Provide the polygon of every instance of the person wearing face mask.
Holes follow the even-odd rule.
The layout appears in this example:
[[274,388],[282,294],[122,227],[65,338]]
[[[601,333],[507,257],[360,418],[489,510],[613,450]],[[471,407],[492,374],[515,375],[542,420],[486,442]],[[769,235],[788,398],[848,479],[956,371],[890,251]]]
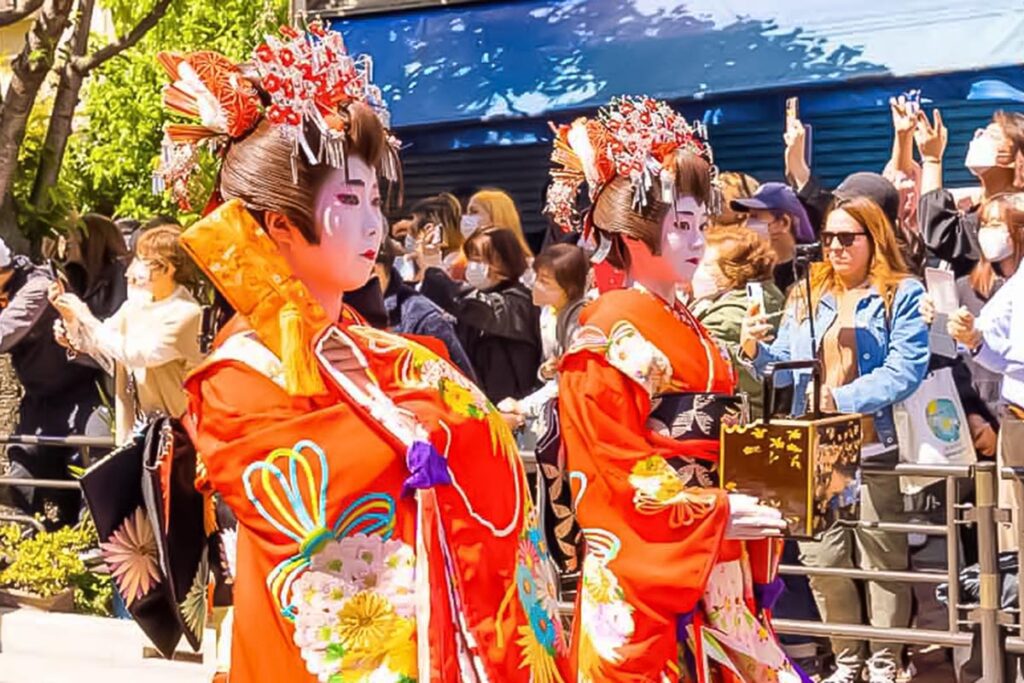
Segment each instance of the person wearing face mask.
[[1021,170],[1024,166],[1024,115],[1014,112],[997,111],[989,125],[976,131],[963,164],[979,179],[980,187],[974,197],[958,203],[951,192],[943,188],[942,176],[943,158],[949,136],[937,109],[931,122],[923,113],[919,114],[914,136],[923,164],[919,210],[921,230],[930,254],[934,257],[950,263],[957,277],[967,275],[982,256],[978,236],[980,207],[985,201],[1002,193],[1022,191]]
[[[545,385],[520,401],[508,400],[499,408],[523,417],[537,418],[546,402],[557,395],[557,367],[560,357],[569,346],[579,327],[579,317],[584,305],[590,265],[585,253],[580,247],[569,244],[552,244],[545,248],[536,258],[527,272],[532,278],[524,277],[524,285],[529,278],[533,303],[541,312],[541,332],[543,339],[543,356],[538,375]],[[550,322],[545,327],[545,314]]]
[[[759,377],[771,362],[817,359],[823,364],[821,405],[824,411],[863,414],[862,429],[866,458],[869,452],[896,462],[898,446],[892,405],[909,397],[919,387],[927,371],[930,356],[928,330],[919,308],[925,289],[907,269],[886,216],[872,200],[862,197],[839,202],[826,219],[826,228],[821,234],[826,261],[812,266],[810,277],[812,312],[808,314],[808,296],[801,283],[792,291],[777,336],[756,303],[749,307],[740,332],[741,357]],[[813,567],[859,567],[866,570],[906,570],[909,562],[907,535],[867,528],[833,525],[818,542],[800,543],[801,563]],[[855,683],[865,672],[870,683],[896,683],[903,645],[838,637],[831,640],[837,666],[826,683]],[[809,581],[824,623],[862,623],[864,609],[858,588],[851,579],[813,575]],[[905,627],[910,623],[911,599],[910,586],[868,581],[867,615],[874,626]],[[901,521],[904,503],[896,477],[865,477],[861,489],[860,517],[862,521]],[[793,372],[780,377],[794,386],[793,415],[805,414],[810,386],[809,372]],[[811,314],[817,347],[811,347]]]
[[776,264],[773,279],[778,288],[786,293],[796,280],[794,263],[797,244],[807,244],[815,242],[815,231],[803,206],[792,189],[784,183],[769,182],[761,185],[751,197],[733,200],[730,205],[733,211],[747,212],[746,228],[769,240],[776,257]]
[[[950,318],[948,331],[951,335],[965,320],[978,318],[1020,268],[1024,255],[1024,195],[1013,193],[996,196],[984,203],[979,211],[978,241],[981,257],[969,275],[959,278],[956,283],[960,309]],[[1003,395],[1004,373],[990,368],[990,364],[981,364],[974,353],[961,353],[961,363],[954,366],[954,373],[977,453],[983,457],[1000,457],[1000,446],[1015,426],[1003,431],[1004,421],[1017,417],[1006,407]],[[1005,479],[999,483],[1001,507],[1013,509],[1012,525],[1000,527],[999,545],[1001,551],[1015,551],[1019,542],[1019,506],[1013,494],[1014,483]],[[935,314],[934,306],[929,298],[922,302],[922,312],[930,324]]]
[[477,380],[471,363],[458,338],[455,328],[455,319],[415,289],[409,283],[412,279],[408,270],[403,273],[401,268],[408,268],[410,261],[401,259],[399,246],[392,240],[386,239],[377,257],[374,268],[388,318],[386,328],[394,332],[438,339],[446,346],[449,358],[472,380]]
[[537,374],[541,358],[541,346],[538,309],[533,304],[530,291],[520,281],[528,265],[515,233],[507,228],[490,227],[476,231],[463,247],[467,258],[466,281],[471,289],[455,302],[455,315],[460,339],[472,363],[484,392],[495,405],[507,398],[521,399],[538,387]]
[[[727,347],[733,359],[737,356],[742,322],[749,304],[747,285],[753,283],[762,290],[766,316],[777,328],[785,298],[772,279],[775,256],[768,243],[750,230],[742,227],[715,228],[707,233],[707,245],[700,264],[694,274],[692,284],[693,303],[690,309],[713,337]],[[745,392],[749,398],[752,419],[760,418],[763,404],[762,383],[745,367],[739,366],[739,390]]]
[[511,229],[528,261],[534,256],[523,231],[519,214],[514,201],[508,193],[498,189],[489,188],[478,191],[470,197],[461,220],[461,230],[464,238],[468,240],[477,230],[493,226]]
[[[676,428],[676,416],[661,409],[734,393],[734,376],[728,357],[676,295],[680,288],[689,286],[703,252],[707,205],[712,195],[711,152],[702,129],[692,125],[663,102],[634,96],[615,100],[592,119],[580,119],[558,130],[553,158],[558,162],[548,203],[553,216],[572,215],[565,203],[586,184],[594,203],[584,222],[596,241],[607,244],[607,259],[627,273],[629,287],[604,293],[580,313],[580,330],[559,363],[558,414],[567,470],[571,473],[576,515],[584,537],[573,652],[580,680],[622,681],[695,680],[693,642],[698,651],[705,646],[702,624],[729,634],[714,645],[729,663],[711,662],[710,681],[723,672],[742,682],[800,680],[763,621],[766,602],[752,606],[744,600],[744,582],[772,583],[763,563],[749,560],[777,550],[775,539],[783,525],[779,513],[753,499],[716,489],[711,471],[719,455],[718,429]],[[728,647],[733,638],[751,645],[741,656]],[[650,174],[642,178],[616,171],[636,167]],[[734,618],[720,618],[728,610]]]
[[[956,290],[962,313],[978,316],[986,305],[1017,270],[1024,254],[1024,195],[1013,193],[995,196],[983,204],[978,212],[979,218],[978,241],[980,258],[970,273],[956,279]],[[961,354],[953,370],[978,454],[984,457],[996,456],[1001,411],[1000,398],[1002,376],[977,363],[971,354]],[[930,325],[935,317],[934,304],[927,295],[922,304],[922,312]]]
[[199,343],[202,314],[200,307],[186,287],[192,282],[191,263],[179,244],[180,228],[166,225],[144,231],[136,243],[134,258],[127,271],[127,301],[110,317],[102,321],[74,294],[63,292],[58,284],[50,289],[51,302],[61,316],[61,323],[55,327],[56,340],[72,352],[90,355],[115,378],[115,440],[119,445],[129,442],[138,420],[148,421],[157,416],[179,418],[185,413],[187,401],[183,386],[186,375],[202,361]]

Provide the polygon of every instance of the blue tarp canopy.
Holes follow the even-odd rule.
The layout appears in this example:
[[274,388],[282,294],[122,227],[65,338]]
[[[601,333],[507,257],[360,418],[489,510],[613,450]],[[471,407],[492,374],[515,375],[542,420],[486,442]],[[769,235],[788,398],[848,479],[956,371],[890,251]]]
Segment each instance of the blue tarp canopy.
[[[1015,66],[1024,59],[1024,3],[1020,0],[957,1],[947,0],[693,0],[524,0],[517,2],[493,2],[338,20],[333,25],[344,33],[351,52],[371,54],[375,64],[374,80],[382,86],[398,128],[487,120],[543,117],[570,110],[595,108],[619,94],[644,93],[668,99],[715,100],[753,91],[805,88],[862,79],[894,79]],[[983,86],[1015,100],[1024,86],[1009,69],[1007,77]]]

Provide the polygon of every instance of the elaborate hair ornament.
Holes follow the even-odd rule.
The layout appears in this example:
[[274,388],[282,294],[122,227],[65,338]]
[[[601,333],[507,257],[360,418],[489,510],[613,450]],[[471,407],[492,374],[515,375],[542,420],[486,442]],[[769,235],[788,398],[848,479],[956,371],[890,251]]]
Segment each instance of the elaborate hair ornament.
[[[301,154],[308,163],[343,168],[345,163],[344,139],[348,123],[344,108],[357,101],[366,104],[375,112],[385,129],[390,129],[390,117],[379,88],[372,83],[372,59],[368,56],[350,57],[340,33],[326,28],[319,22],[311,22],[304,32],[288,26],[280,28],[280,36],[268,36],[253,52],[254,74],[244,74],[241,67],[217,52],[204,51],[186,54],[160,53],[158,59],[173,81],[164,90],[164,105],[172,111],[200,122],[196,124],[172,124],[166,125],[161,164],[154,176],[154,191],[170,188],[184,210],[190,207],[188,184],[197,167],[199,147],[206,145],[216,150],[228,141],[243,138],[265,118],[294,144],[292,177],[296,177],[295,163]],[[398,139],[389,134],[389,149],[381,168],[388,180],[396,180]],[[311,128],[320,135],[316,152],[309,138]],[[264,106],[259,91],[265,93],[270,104]]]
[[707,142],[707,132],[702,123],[691,123],[662,101],[651,97],[629,97],[615,98],[592,119],[579,118],[570,125],[557,128],[551,160],[558,168],[552,172],[552,181],[547,196],[546,211],[562,228],[569,229],[576,218],[575,200],[581,186],[587,183],[591,202],[615,176],[629,178],[634,191],[633,204],[638,209],[646,206],[648,193],[657,187],[659,198],[668,203],[674,201],[676,174],[674,161],[677,151],[684,150],[697,154],[713,165],[712,151]]

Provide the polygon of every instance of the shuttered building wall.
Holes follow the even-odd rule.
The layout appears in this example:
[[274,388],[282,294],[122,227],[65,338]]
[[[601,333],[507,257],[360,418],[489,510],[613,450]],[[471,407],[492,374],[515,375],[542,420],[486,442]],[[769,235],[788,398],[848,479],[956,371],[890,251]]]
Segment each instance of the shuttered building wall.
[[[526,232],[539,235],[548,225],[542,214],[543,192],[548,180],[550,143],[503,146],[484,146],[439,152],[417,153],[414,147],[403,154],[405,178],[405,207],[420,198],[445,191],[453,192],[464,201],[475,189],[495,187],[506,191],[516,200]],[[876,107],[805,117],[803,121],[813,127],[813,170],[826,187],[834,187],[848,174],[858,171],[881,171],[890,157],[892,141],[891,118],[887,107]],[[782,179],[784,146],[782,139],[783,119],[781,113],[777,120],[739,125],[718,125],[710,128],[710,137],[719,169],[746,172],[762,181]],[[972,178],[963,165],[967,147],[977,128],[987,125],[994,109],[1020,109],[1020,103],[987,100],[982,102],[951,101],[928,104],[941,108],[950,137],[945,159],[945,181],[950,187],[972,184]]]

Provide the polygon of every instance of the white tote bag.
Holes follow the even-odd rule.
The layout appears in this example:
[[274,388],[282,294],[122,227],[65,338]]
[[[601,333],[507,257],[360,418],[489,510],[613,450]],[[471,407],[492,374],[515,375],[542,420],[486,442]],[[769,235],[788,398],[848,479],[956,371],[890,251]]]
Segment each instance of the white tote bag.
[[[974,464],[977,459],[967,420],[950,368],[945,368],[929,373],[916,391],[908,398],[892,406],[901,462],[926,465],[961,464]],[[901,488],[904,494],[914,494],[940,479],[929,477],[901,477]]]

